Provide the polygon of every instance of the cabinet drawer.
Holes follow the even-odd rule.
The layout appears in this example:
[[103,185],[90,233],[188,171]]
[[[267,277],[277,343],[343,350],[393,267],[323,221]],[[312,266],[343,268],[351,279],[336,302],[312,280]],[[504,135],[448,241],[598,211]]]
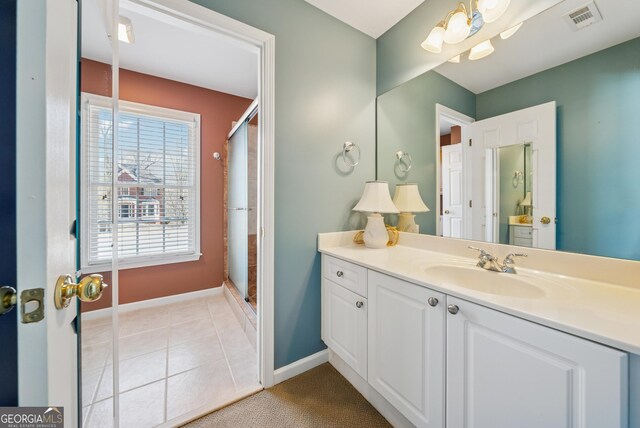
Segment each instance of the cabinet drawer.
[[532,247],[532,239],[530,238],[520,238],[516,237],[515,239],[514,237],[512,244],[514,245],[528,247]]
[[513,227],[514,236],[517,238],[524,238],[531,239],[532,235],[532,228],[530,227],[520,227],[517,226]]
[[323,276],[328,279],[346,288],[363,297],[367,297],[367,269],[363,267],[329,256],[323,255]]

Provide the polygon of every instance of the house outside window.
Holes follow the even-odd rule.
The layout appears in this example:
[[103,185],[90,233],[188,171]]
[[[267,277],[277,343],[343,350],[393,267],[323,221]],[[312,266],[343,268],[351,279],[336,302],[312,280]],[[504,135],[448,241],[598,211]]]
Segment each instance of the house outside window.
[[[110,270],[112,254],[113,192],[117,188],[117,222],[119,267],[124,268],[197,260],[200,255],[199,193],[200,167],[200,115],[124,101],[119,102],[118,138],[115,169],[113,161],[113,117],[110,98],[83,93],[82,166],[81,256],[83,272]],[[111,182],[115,171],[116,183]]]

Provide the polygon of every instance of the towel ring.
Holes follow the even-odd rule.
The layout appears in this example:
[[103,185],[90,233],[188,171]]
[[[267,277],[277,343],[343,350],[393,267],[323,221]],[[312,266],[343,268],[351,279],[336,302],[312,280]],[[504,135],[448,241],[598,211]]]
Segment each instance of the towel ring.
[[[406,152],[400,150],[400,151],[396,152],[396,157],[399,162],[399,164],[401,172],[406,173],[410,171],[412,167],[412,159],[410,154]],[[406,157],[406,161],[403,162],[403,161]]]
[[[350,167],[354,167],[358,165],[360,161],[361,153],[359,146],[356,144],[348,141],[343,144],[342,158],[345,164]],[[357,156],[357,160],[354,162],[350,162],[346,154],[350,153],[353,149],[357,150],[358,155]]]

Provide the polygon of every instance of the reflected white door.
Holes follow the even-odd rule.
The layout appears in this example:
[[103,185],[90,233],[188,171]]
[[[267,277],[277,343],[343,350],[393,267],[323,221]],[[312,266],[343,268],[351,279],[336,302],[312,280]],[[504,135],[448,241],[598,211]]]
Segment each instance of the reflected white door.
[[443,208],[442,221],[444,237],[463,238],[463,216],[464,212],[463,201],[463,162],[462,143],[442,147],[442,176]]
[[228,241],[229,277],[243,298],[247,298],[248,276],[248,168],[247,123],[243,122],[229,140],[228,147]]
[[497,196],[495,181],[495,163],[491,161],[491,153],[501,147],[530,143],[532,148],[532,213],[533,217],[532,234],[533,248],[555,249],[556,241],[556,102],[550,102],[540,105],[471,123],[472,141],[472,175],[471,194],[474,201],[472,219],[472,239],[493,241],[496,234],[492,232],[497,230]]

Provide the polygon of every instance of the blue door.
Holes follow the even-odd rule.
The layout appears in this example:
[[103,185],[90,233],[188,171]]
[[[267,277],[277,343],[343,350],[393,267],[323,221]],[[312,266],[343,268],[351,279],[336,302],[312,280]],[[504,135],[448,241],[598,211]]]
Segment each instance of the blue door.
[[[16,287],[17,282],[16,273],[16,110],[16,0],[4,0],[0,7],[0,50],[2,57],[0,69],[0,111],[0,285]],[[12,311],[0,317],[0,331],[2,335],[2,346],[0,346],[0,361],[2,365],[0,372],[0,406],[17,406],[18,402],[17,326],[17,311],[14,307]]]

